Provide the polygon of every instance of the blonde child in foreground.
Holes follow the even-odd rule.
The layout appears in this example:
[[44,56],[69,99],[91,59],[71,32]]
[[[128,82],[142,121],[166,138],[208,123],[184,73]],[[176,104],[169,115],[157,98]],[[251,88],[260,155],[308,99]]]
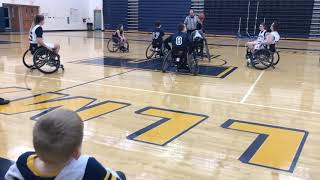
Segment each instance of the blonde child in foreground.
[[33,141],[35,152],[27,152],[21,155],[15,164],[10,167],[5,177],[6,180],[34,180],[32,179],[41,180],[101,180],[105,179],[112,180],[126,180],[124,173],[120,172],[114,172],[111,170],[103,167],[95,158],[83,155],[81,155],[81,149],[83,137],[83,122],[79,116],[75,112],[67,110],[56,110],[40,118],[36,123],[33,130]]

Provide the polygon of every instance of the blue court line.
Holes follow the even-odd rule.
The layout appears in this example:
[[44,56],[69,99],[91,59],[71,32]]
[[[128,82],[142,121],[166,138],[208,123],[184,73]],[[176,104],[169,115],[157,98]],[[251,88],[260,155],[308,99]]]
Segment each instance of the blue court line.
[[[105,56],[105,57],[90,59],[86,60],[74,61],[73,63],[83,64],[94,65],[98,65],[106,67],[116,67],[131,68],[144,70],[148,71],[152,70],[153,71],[162,71],[162,60],[160,59],[140,60],[140,62],[135,62],[134,63],[135,59],[122,58],[110,57]],[[236,67],[222,67],[214,66],[200,65],[199,67],[199,71],[198,75],[200,76],[218,78],[224,78],[228,76],[230,74],[238,68]],[[187,75],[191,75],[188,71],[184,72],[176,72],[176,67],[173,67],[168,70],[168,72],[174,72],[178,74]]]

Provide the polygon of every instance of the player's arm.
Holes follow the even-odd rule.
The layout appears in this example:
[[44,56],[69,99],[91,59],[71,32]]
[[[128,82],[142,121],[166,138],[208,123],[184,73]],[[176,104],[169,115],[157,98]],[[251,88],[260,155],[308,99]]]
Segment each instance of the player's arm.
[[172,35],[169,36],[169,37],[165,39],[164,44],[166,49],[171,50],[171,48],[169,44],[170,43],[172,39]]
[[36,39],[38,44],[43,47],[47,48],[47,49],[51,50],[51,48],[47,47],[48,46],[44,43],[43,36],[43,31],[42,27],[38,27],[35,32],[36,34],[37,39],[36,37]]
[[274,40],[274,36],[271,34],[269,34],[266,39],[263,43],[263,44],[268,45],[272,44],[273,40]]

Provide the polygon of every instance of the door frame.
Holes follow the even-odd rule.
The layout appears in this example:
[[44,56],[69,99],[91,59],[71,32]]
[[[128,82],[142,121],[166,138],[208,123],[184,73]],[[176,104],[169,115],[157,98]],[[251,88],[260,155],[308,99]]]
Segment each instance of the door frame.
[[[10,8],[14,7],[14,6],[18,7],[19,23],[19,31],[17,32],[23,33],[24,31],[23,27],[24,27],[21,9],[21,7],[33,7],[37,8],[38,14],[40,11],[40,6],[32,5],[15,4],[6,3],[3,3],[3,7]],[[9,16],[10,20],[9,20],[11,28],[12,31],[12,25],[11,27],[12,23],[11,12],[9,12]]]
[[[102,22],[103,24],[102,18],[103,20],[103,14],[102,10],[96,9],[95,9],[93,14],[94,18],[94,22],[93,20],[94,24],[94,30],[103,30],[103,25]],[[100,21],[99,19],[100,23],[100,29],[96,29],[95,25],[96,19],[95,13],[97,12],[100,12]]]

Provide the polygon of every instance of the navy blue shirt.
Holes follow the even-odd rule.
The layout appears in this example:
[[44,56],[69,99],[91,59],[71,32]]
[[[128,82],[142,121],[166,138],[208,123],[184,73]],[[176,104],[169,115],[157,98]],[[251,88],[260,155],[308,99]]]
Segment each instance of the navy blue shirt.
[[[38,173],[34,165],[34,159],[38,157],[37,156],[34,152],[28,152],[23,154],[17,159],[16,165],[19,171],[24,178],[24,179],[37,180],[54,180],[55,178],[58,174],[52,175],[46,175],[45,177],[41,177]],[[108,170],[103,167],[95,158],[91,157],[90,156],[87,162],[85,172],[83,178],[83,180],[102,180],[107,179],[109,180],[114,179],[119,180],[119,178],[117,178]]]
[[156,41],[160,40],[163,40],[163,37],[165,34],[162,28],[155,28],[152,32],[152,39],[154,40],[158,40]]
[[178,47],[187,48],[189,45],[189,38],[187,34],[188,33],[182,32],[178,32],[174,34],[171,37],[171,42],[173,47]]

